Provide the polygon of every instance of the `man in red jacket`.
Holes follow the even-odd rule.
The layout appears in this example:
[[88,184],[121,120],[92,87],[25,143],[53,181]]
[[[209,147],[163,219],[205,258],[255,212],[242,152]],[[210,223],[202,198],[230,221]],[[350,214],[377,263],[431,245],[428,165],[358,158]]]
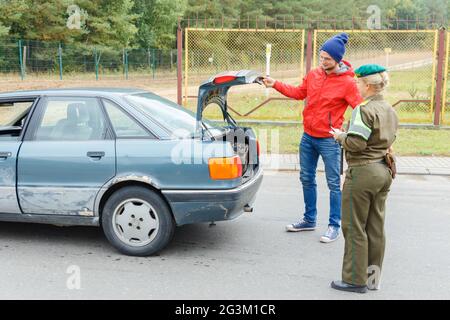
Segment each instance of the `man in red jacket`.
[[316,173],[319,156],[323,159],[328,187],[330,191],[330,209],[329,224],[326,232],[319,240],[326,243],[335,241],[339,235],[341,215],[340,164],[340,147],[329,132],[333,128],[341,128],[343,124],[345,111],[349,105],[354,108],[363,101],[357,89],[354,78],[355,74],[350,63],[342,59],[345,53],[345,46],[348,40],[348,34],[342,33],[325,42],[321,48],[319,58],[320,66],[312,70],[305,76],[301,85],[297,87],[286,84],[267,77],[263,81],[266,87],[272,87],[284,95],[297,100],[308,99],[303,112],[303,120],[304,132],[300,144],[300,178],[303,188],[305,211],[303,220],[286,226],[287,231],[297,231],[314,230],[316,226],[317,214],[317,194]]

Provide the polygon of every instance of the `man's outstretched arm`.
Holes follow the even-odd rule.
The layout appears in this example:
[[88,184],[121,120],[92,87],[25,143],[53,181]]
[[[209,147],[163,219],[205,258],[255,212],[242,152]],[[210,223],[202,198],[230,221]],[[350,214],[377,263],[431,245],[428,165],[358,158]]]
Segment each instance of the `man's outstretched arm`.
[[306,76],[305,76],[301,85],[297,86],[298,87],[287,84],[281,82],[268,77],[263,78],[264,85],[269,88],[272,87],[279,92],[285,96],[298,100],[302,100],[306,98],[307,94],[307,80]]

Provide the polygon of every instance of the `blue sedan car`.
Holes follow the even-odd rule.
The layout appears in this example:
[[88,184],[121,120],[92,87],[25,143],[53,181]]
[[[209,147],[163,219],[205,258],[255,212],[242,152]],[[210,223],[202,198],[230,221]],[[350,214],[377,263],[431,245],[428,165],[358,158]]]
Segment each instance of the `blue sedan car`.
[[[62,89],[6,93],[0,94],[0,221],[29,222],[62,225],[78,225],[101,226],[107,238],[114,247],[124,254],[142,256],[154,254],[168,245],[175,231],[175,227],[180,225],[233,219],[245,211],[252,212],[252,204],[262,180],[262,171],[259,161],[259,146],[252,128],[239,127],[227,112],[227,91],[232,86],[258,82],[258,73],[246,70],[216,75],[200,86],[197,113],[193,113],[155,94],[138,89]],[[225,120],[221,123],[207,121],[203,116],[205,110],[211,104],[218,106]]]

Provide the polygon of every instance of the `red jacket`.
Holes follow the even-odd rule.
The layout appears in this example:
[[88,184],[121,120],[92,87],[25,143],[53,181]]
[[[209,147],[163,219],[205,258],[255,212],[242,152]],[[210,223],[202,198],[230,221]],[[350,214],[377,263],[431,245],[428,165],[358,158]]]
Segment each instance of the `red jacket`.
[[303,119],[304,131],[311,136],[319,138],[332,137],[330,133],[330,118],[331,120],[331,126],[335,128],[342,128],[344,120],[344,114],[349,104],[353,108],[360,104],[363,100],[358,91],[354,78],[355,75],[351,65],[346,61],[342,60],[343,64],[337,73],[328,74],[320,67],[312,70],[305,76],[301,85],[297,87],[276,81],[273,88],[286,96],[298,100],[308,99],[303,112]]

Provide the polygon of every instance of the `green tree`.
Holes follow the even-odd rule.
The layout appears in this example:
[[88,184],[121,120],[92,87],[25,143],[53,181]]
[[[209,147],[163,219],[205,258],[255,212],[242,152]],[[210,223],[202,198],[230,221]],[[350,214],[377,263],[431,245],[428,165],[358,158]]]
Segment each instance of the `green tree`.
[[177,27],[178,17],[182,16],[186,8],[186,0],[180,0],[176,1],[170,0],[135,0],[134,3],[133,12],[140,15],[137,19],[136,24],[138,31],[136,35],[136,43],[138,46],[146,48],[151,47],[164,49],[165,48],[174,48],[176,37],[175,28]]
[[138,30],[135,24],[139,15],[132,13],[132,8],[135,3],[131,0],[78,0],[79,7],[85,11],[88,16],[84,27],[84,31],[76,37],[76,40],[81,41],[85,44],[98,46],[118,48],[127,47],[131,45]]
[[421,11],[421,4],[419,1],[405,0],[395,0],[387,2],[386,9],[387,13],[387,17],[392,18],[398,18],[402,20],[409,19],[409,20],[416,19],[417,16],[422,15]]
[[66,11],[71,1],[67,0],[11,0],[1,0],[0,5],[0,22],[9,28],[9,35],[16,37],[35,40],[45,40],[66,41],[72,36],[80,32],[77,30],[71,30],[66,27]]
[[440,19],[448,24],[448,11],[449,1],[447,0],[422,0],[423,4],[424,14],[429,17],[435,17],[438,19]]
[[9,28],[9,36],[33,40],[62,41],[68,43],[75,42],[87,45],[100,45],[108,47],[122,47],[129,46],[138,30],[135,25],[138,15],[131,13],[134,2],[133,0],[77,0],[77,6],[81,9],[79,13],[84,23],[81,28],[70,29],[67,25],[70,14],[68,7],[73,4],[73,0],[0,0],[0,23]]
[[185,18],[196,18],[197,16],[200,18],[208,18],[217,19],[223,16],[229,18],[233,18],[235,19],[239,17],[241,10],[240,11],[241,4],[246,0],[224,0],[220,1],[210,0],[188,0],[188,5],[185,11]]
[[6,27],[0,23],[0,37],[2,37],[8,34],[9,30],[9,29],[10,28]]

